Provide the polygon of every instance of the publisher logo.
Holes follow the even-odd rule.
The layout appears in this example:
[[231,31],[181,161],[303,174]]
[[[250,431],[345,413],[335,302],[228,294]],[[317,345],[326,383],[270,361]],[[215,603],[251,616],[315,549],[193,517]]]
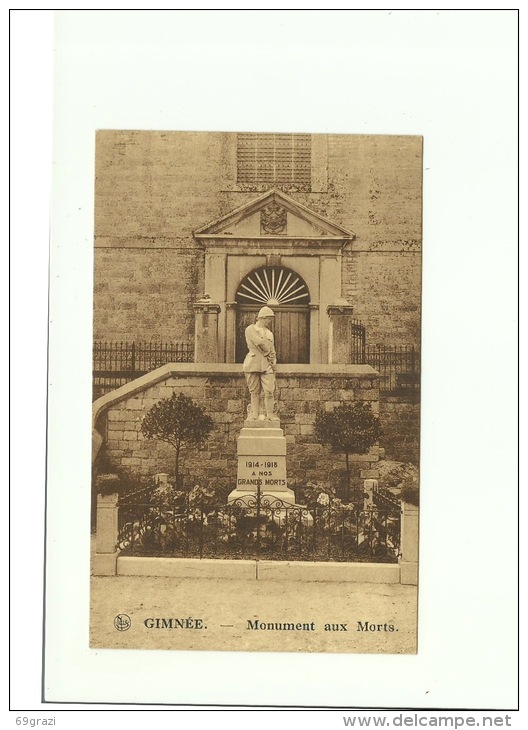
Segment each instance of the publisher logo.
[[121,631],[125,631],[129,629],[131,625],[131,620],[129,616],[125,614],[118,614],[114,620],[114,626],[116,630]]

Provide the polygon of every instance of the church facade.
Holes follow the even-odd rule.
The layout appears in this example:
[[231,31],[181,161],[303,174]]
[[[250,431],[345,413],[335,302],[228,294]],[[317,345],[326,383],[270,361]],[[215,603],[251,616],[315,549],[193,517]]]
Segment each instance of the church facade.
[[94,271],[94,340],[194,342],[197,312],[208,306],[214,311],[214,347],[207,349],[207,359],[221,363],[240,363],[244,354],[243,330],[261,306],[268,304],[276,311],[275,334],[280,364],[332,364],[332,311],[345,311],[365,326],[369,345],[420,345],[422,178],[422,140],[418,137],[392,136],[176,132],[106,130],[98,132],[96,143]]

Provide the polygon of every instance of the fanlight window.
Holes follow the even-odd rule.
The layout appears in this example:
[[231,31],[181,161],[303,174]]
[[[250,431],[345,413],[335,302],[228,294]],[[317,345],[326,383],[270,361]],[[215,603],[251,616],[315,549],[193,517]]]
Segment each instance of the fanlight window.
[[278,306],[305,305],[309,303],[309,294],[306,284],[300,276],[287,268],[279,267],[263,267],[250,273],[241,283],[237,291],[236,300],[238,304]]

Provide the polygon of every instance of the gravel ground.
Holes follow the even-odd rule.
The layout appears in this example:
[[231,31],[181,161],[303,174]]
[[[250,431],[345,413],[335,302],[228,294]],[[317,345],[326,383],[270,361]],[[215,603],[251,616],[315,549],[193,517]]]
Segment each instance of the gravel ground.
[[[192,578],[130,577],[91,577],[91,628],[90,645],[95,648],[308,652],[415,654],[417,647],[417,587],[392,584],[239,580]],[[144,621],[150,619],[192,619],[192,628],[146,628]],[[247,623],[258,621],[264,624],[286,623],[305,624],[305,629],[250,629]],[[131,620],[130,629],[123,631],[115,630],[114,619],[119,614],[127,614]],[[381,629],[364,631],[358,629],[358,622],[366,622]],[[325,624],[345,625],[347,630],[325,630]],[[200,629],[194,627],[198,618]]]

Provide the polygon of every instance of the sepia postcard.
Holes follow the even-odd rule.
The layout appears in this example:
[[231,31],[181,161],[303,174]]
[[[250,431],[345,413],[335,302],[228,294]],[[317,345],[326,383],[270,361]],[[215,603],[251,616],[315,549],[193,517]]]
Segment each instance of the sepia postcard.
[[307,652],[415,653],[417,648],[421,286],[422,138],[410,136],[290,133],[99,130],[95,146],[91,639],[91,647]]
[[512,80],[514,23],[508,12],[394,11],[86,11],[55,12],[53,197],[50,255],[45,611],[42,697],[50,703],[356,708],[509,707],[515,700],[515,472],[510,384],[512,269],[515,235],[511,119],[517,90]]

